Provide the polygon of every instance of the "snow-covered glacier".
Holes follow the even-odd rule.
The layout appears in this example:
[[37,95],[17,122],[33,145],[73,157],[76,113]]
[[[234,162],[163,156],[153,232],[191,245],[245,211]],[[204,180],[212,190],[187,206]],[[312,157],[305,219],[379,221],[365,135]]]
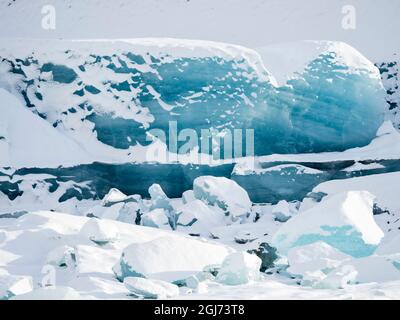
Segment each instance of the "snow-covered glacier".
[[[295,53],[304,65],[302,70],[295,72],[286,82],[276,81],[282,76],[269,71],[280,67],[274,64],[270,69],[263,50],[264,63],[256,51],[237,46],[210,42],[164,39],[138,39],[115,41],[23,41],[11,40],[0,51],[0,86],[15,95],[30,111],[79,144],[95,160],[103,162],[143,162],[143,148],[153,143],[149,135],[150,129],[160,129],[167,133],[163,141],[174,153],[189,141],[183,129],[193,129],[201,138],[201,130],[211,128],[219,131],[239,129],[243,131],[235,145],[234,155],[242,156],[247,145],[254,144],[248,155],[258,155],[337,151],[366,145],[373,139],[383,120],[384,104],[384,91],[377,68],[353,48],[342,43],[328,42],[308,42],[307,46],[315,49]],[[171,135],[171,122],[175,123],[179,138]],[[253,129],[254,141],[245,134],[246,129]],[[196,151],[207,153],[208,149],[197,146]],[[195,146],[189,145],[184,152],[192,151]],[[283,45],[282,54],[287,52]]]
[[[0,299],[146,299],[231,297],[302,298],[397,297],[400,278],[400,255],[397,243],[400,227],[397,184],[400,168],[400,134],[393,125],[393,115],[386,115],[385,94],[378,69],[360,53],[344,43],[323,41],[280,44],[253,50],[228,44],[168,39],[138,39],[107,41],[9,41],[0,52]],[[221,150],[234,141],[231,157],[210,159],[202,148],[207,138],[213,154],[216,138],[222,141]],[[168,149],[170,155],[178,151],[177,157],[163,158],[156,151]],[[52,270],[56,279],[43,277],[43,270]],[[218,131],[216,136],[202,136],[203,130]]]

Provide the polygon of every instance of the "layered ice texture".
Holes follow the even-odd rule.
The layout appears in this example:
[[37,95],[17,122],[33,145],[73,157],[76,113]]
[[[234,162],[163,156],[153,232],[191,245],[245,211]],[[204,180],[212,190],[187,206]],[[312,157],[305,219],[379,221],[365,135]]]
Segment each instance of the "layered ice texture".
[[[240,129],[242,133],[235,136],[234,148],[229,146],[229,139],[221,142],[222,147],[228,146],[228,156],[243,156],[247,147],[250,154],[260,155],[339,151],[368,144],[374,137],[383,120],[384,92],[378,69],[358,52],[346,44],[333,42],[309,42],[281,46],[280,52],[277,48],[261,49],[262,58],[257,52],[238,46],[210,42],[166,39],[138,39],[115,41],[35,41],[29,42],[12,40],[0,52],[0,86],[15,95],[28,110],[52,126],[54,130],[79,144],[82,150],[77,152],[76,163],[95,161],[106,162],[124,162],[165,161],[158,158],[149,158],[146,150],[156,143],[150,133],[150,129],[161,129],[167,134],[159,139],[174,153],[186,145],[185,152],[211,152],[201,144],[202,129],[229,130]],[[193,129],[197,134],[197,144],[189,144],[186,129]],[[253,137],[246,135],[246,129],[254,129],[254,150],[250,150]],[[178,136],[171,134],[171,121],[176,121]],[[287,61],[275,61],[276,54],[287,57]],[[42,167],[48,165],[44,154]],[[284,70],[285,78],[279,73],[275,70]],[[63,166],[63,156],[58,163]]]

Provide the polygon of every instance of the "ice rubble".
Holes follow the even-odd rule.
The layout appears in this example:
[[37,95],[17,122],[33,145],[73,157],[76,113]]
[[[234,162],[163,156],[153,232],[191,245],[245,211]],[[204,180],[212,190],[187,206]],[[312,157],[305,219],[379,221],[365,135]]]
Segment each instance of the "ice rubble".
[[383,232],[376,223],[373,216],[373,206],[374,196],[368,192],[362,191],[350,191],[333,195],[308,210],[301,212],[286,223],[280,228],[274,236],[272,243],[280,252],[285,253],[291,248],[312,243],[319,241],[323,241],[335,248],[345,253],[355,257],[359,257],[371,255],[379,244],[384,235]]
[[52,287],[48,288],[39,288],[32,291],[28,293],[22,294],[14,297],[13,300],[82,300],[81,295],[77,291],[72,288],[68,287]]

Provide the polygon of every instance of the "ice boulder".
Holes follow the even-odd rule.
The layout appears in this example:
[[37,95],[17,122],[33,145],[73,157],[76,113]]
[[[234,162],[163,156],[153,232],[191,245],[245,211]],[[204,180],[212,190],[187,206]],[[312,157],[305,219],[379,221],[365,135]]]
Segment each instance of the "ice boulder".
[[124,285],[133,295],[149,299],[162,299],[171,298],[175,297],[179,295],[179,287],[173,284],[160,280],[151,279],[147,279],[139,277],[129,277],[124,279]]
[[123,250],[120,260],[114,268],[116,274],[118,279],[122,280],[127,277],[141,277],[158,279],[168,281],[182,280],[203,270],[204,267],[211,264],[220,264],[223,260],[232,250],[228,247],[203,240],[192,239],[184,236],[164,236],[151,241],[139,244],[135,243],[130,245]]
[[228,285],[238,285],[245,284],[249,282],[254,280],[258,280],[260,276],[260,269],[262,262],[260,258],[255,255],[244,252],[235,252],[226,257],[222,264],[221,268],[217,275],[216,280],[221,283]]
[[152,203],[151,209],[155,209],[159,208],[171,211],[173,210],[173,208],[170,202],[170,200],[167,196],[162,189],[160,185],[156,184],[154,184],[150,186],[148,191],[150,195]]
[[11,275],[4,273],[0,273],[0,300],[7,300],[13,297],[18,295],[25,294],[33,290],[33,285],[32,278],[27,276],[17,276]]
[[350,191],[348,192],[340,193],[327,198],[308,210],[301,212],[284,224],[274,235],[272,241],[273,246],[277,248],[280,253],[286,254],[290,248],[307,245],[320,241],[324,242],[344,253],[356,257],[370,256],[379,244],[384,235],[383,232],[375,222],[373,215],[374,196],[368,192],[364,191]]
[[111,188],[107,195],[105,195],[102,201],[102,205],[104,206],[108,206],[118,202],[122,202],[122,201],[126,200],[127,196],[116,188]]
[[64,245],[60,247],[56,248],[49,252],[47,256],[46,263],[54,266],[61,267],[72,267],[76,265],[76,256],[75,249],[72,247]]
[[223,212],[220,208],[216,207],[210,207],[200,200],[194,200],[194,201],[187,203],[181,207],[177,214],[177,224],[178,230],[188,231],[189,233],[194,234],[209,235],[209,232],[212,228],[220,226],[224,223],[224,216]]
[[80,230],[80,234],[90,240],[99,245],[103,245],[117,240],[119,235],[118,236],[118,231],[116,227],[112,223],[110,220],[107,220],[92,218],[85,223]]
[[186,204],[195,200],[196,200],[193,190],[188,190],[184,192],[183,192],[182,197],[182,201],[185,205]]
[[274,207],[273,206],[272,213],[276,221],[282,222],[286,222],[291,218],[292,214],[291,209],[288,202],[284,200],[280,200]]
[[196,198],[210,205],[216,205],[225,211],[227,215],[231,215],[234,219],[241,216],[245,216],[251,212],[252,203],[246,191],[234,181],[223,177],[203,176],[195,179],[193,185],[193,191]]
[[328,275],[315,286],[319,288],[327,288],[332,289],[343,288],[350,284],[372,283],[373,282],[380,283],[392,281],[400,281],[400,272],[393,264],[390,260],[384,257],[374,256],[370,256],[343,262],[340,266],[339,266],[328,274]]
[[341,252],[324,242],[319,241],[311,244],[299,247],[295,247],[289,250],[287,258],[290,267],[286,270],[291,274],[301,276],[303,280],[303,284],[312,284],[321,280],[331,271],[340,265],[344,261],[353,258]]
[[144,214],[141,218],[141,224],[144,226],[156,228],[169,229],[171,229],[169,222],[168,216],[168,212],[164,209],[162,208],[158,208]]

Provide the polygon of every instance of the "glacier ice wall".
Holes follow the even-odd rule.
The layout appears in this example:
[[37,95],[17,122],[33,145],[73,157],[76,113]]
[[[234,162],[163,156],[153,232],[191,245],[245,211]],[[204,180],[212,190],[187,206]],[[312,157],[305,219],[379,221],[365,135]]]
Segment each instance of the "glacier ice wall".
[[[384,92],[377,69],[372,65],[359,63],[363,56],[355,50],[343,50],[343,46],[330,46],[311,57],[303,71],[285,83],[279,86],[256,52],[242,47],[208,42],[158,39],[140,39],[128,41],[61,41],[41,42],[13,41],[0,50],[0,86],[15,94],[33,112],[47,121],[57,130],[76,140],[99,161],[104,160],[104,154],[150,144],[146,133],[151,129],[161,129],[168,133],[170,121],[177,121],[178,130],[191,128],[201,135],[201,129],[254,129],[255,137],[254,146],[256,155],[333,151],[338,151],[365,145],[371,141],[383,120]],[[120,156],[116,161],[127,162],[128,156]],[[165,143],[169,143],[167,134]]]

